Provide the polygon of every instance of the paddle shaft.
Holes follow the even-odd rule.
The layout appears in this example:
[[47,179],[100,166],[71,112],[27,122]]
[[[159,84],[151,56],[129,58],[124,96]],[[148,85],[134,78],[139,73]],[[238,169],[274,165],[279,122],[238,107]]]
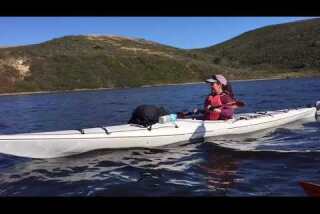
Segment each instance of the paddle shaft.
[[[233,102],[232,102],[225,104],[217,106],[211,106],[210,109],[211,111],[217,108],[220,108],[225,106],[229,106],[244,107],[245,105],[245,103],[241,101],[235,101]],[[194,115],[198,113],[202,113],[202,114],[206,111],[202,109],[201,109],[194,112],[195,111],[191,112],[179,112],[176,114],[183,116],[185,116]]]

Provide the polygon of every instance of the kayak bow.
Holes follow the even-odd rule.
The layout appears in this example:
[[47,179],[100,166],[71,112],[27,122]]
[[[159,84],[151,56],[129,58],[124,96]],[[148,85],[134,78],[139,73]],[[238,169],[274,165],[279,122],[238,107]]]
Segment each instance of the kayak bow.
[[309,182],[302,181],[298,183],[300,184],[300,185],[304,190],[307,195],[313,197],[320,197],[320,185],[318,184],[316,184]]

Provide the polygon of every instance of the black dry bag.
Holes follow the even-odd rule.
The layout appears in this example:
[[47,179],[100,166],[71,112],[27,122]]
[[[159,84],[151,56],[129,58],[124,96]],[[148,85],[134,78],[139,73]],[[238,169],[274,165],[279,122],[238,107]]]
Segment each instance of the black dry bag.
[[145,127],[151,126],[152,125],[158,122],[160,116],[161,116],[169,114],[167,110],[162,107],[158,107],[153,105],[139,105],[133,112],[131,118],[128,122],[130,124],[134,124],[141,125]]

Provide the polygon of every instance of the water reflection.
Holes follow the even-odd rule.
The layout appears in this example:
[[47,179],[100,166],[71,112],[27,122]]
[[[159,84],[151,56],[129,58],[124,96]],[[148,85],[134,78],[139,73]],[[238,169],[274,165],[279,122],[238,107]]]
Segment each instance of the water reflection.
[[[19,189],[19,185],[24,185],[26,181],[31,182],[37,182],[43,185],[50,181],[54,182],[58,185],[75,183],[80,182],[96,182],[95,188],[105,189],[117,183],[122,184],[136,182],[147,182],[148,179],[152,178],[152,180],[165,179],[161,182],[173,183],[171,176],[167,177],[160,176],[161,172],[165,174],[171,173],[182,174],[195,164],[202,161],[200,152],[196,147],[197,144],[187,144],[189,143],[175,147],[168,147],[161,149],[145,149],[106,151],[97,151],[66,158],[62,158],[42,160],[26,160],[20,163],[16,163],[13,167],[9,167],[1,173],[0,178],[1,182],[1,186],[6,186],[15,185],[15,189]],[[10,188],[1,194],[4,195],[11,195]],[[42,187],[45,192],[47,187]],[[192,182],[191,180],[184,183]],[[88,186],[88,191],[91,189]]]
[[[204,175],[205,175],[208,191],[213,193],[215,195],[227,195],[228,189],[233,187],[233,186],[237,180],[238,176],[237,175],[237,171],[240,165],[241,161],[233,157],[229,154],[220,149],[216,146],[212,144],[206,144],[207,154],[207,160],[200,165],[199,167]],[[222,153],[221,155],[217,155],[217,152]]]

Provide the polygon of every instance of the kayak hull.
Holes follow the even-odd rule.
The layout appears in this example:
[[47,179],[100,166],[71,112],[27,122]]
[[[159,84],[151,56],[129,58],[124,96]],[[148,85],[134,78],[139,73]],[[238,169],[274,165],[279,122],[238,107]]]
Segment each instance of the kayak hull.
[[175,123],[157,124],[153,125],[151,131],[146,128],[130,124],[97,128],[82,129],[82,133],[78,130],[21,134],[9,135],[0,135],[0,153],[33,158],[53,158],[74,155],[94,150],[105,149],[145,148],[150,148],[164,146],[176,143],[195,139],[212,137],[226,135],[233,135],[250,133],[279,126],[299,120],[311,118],[315,118],[316,108],[302,108],[300,109],[286,110],[238,115],[233,119],[225,121],[207,121],[187,119],[178,119]]

